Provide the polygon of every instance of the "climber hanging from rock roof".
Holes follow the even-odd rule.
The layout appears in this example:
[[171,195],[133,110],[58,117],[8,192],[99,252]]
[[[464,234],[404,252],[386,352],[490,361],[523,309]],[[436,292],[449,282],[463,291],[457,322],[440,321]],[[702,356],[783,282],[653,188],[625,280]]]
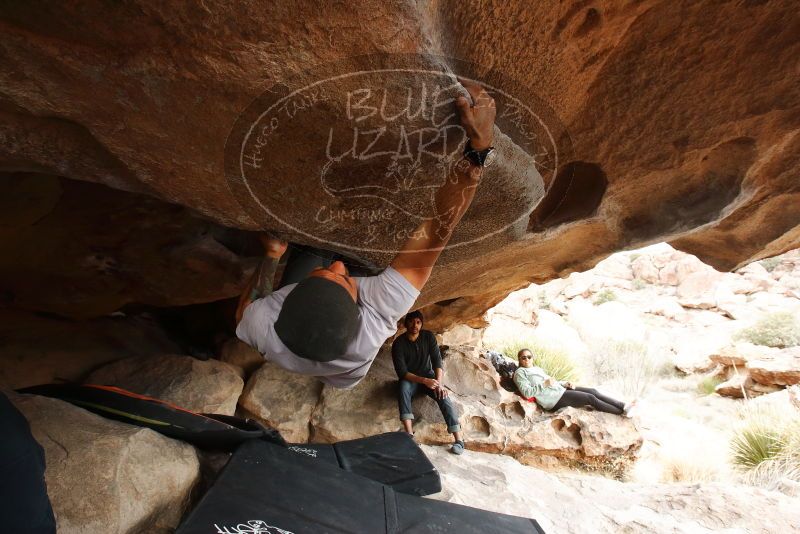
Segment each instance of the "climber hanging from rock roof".
[[494,100],[477,84],[459,80],[471,97],[472,103],[463,95],[454,102],[468,139],[462,159],[453,167],[449,177],[435,195],[436,211],[440,216],[424,220],[406,241],[387,269],[377,276],[360,277],[352,276],[343,262],[335,259],[334,254],[306,248],[291,251],[279,288],[273,292],[273,279],[280,259],[287,249],[287,242],[265,235],[261,236],[265,257],[241,297],[237,311],[236,336],[258,350],[268,360],[292,372],[313,376],[334,387],[351,388],[364,377],[383,343],[396,332],[398,322],[412,307],[453,231],[472,202],[484,168],[494,158],[493,131],[496,108]]

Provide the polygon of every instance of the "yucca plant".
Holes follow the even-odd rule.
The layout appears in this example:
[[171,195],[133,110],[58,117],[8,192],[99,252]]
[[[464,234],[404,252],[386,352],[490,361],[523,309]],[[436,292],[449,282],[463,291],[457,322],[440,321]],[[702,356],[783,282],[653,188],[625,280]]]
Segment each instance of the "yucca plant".
[[733,464],[746,473],[755,469],[768,470],[769,466],[761,464],[779,462],[785,464],[785,470],[800,472],[800,413],[792,409],[786,410],[771,406],[765,406],[754,402],[745,406],[742,412],[740,422],[735,430],[730,444]]
[[750,428],[741,429],[733,438],[731,444],[734,464],[746,470],[754,468],[763,462],[776,458],[783,448],[783,444],[780,433],[757,424],[753,424]]
[[780,489],[784,480],[789,480],[800,483],[800,416],[785,428],[780,441],[781,449],[775,456],[758,464],[753,468],[744,472],[742,478],[744,482],[774,490]]

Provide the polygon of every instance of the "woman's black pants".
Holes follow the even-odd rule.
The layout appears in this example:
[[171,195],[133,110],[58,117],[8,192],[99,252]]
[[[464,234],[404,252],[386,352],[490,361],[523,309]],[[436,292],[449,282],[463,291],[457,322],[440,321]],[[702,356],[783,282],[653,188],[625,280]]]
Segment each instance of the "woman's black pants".
[[566,390],[558,402],[553,406],[552,411],[569,406],[576,407],[591,406],[596,410],[608,413],[619,415],[623,413],[624,403],[604,395],[592,388],[574,387],[576,388]]

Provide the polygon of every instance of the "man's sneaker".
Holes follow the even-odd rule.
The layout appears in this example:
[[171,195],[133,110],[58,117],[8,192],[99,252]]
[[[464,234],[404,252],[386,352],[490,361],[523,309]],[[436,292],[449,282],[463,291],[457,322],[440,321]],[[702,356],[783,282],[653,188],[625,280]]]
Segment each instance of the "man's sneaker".
[[464,451],[464,442],[462,441],[456,441],[452,446],[450,450],[453,454],[457,455],[461,455]]

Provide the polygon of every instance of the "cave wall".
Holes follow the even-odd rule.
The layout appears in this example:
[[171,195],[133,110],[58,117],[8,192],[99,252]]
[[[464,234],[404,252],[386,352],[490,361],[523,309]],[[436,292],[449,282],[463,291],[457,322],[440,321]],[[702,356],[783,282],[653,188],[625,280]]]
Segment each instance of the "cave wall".
[[[507,124],[499,124],[500,163],[487,174],[460,232],[478,232],[517,209],[530,217],[491,237],[447,251],[420,299],[437,329],[455,321],[471,321],[513,289],[588,268],[612,252],[664,240],[722,270],[800,246],[800,84],[798,78],[800,16],[793,0],[695,2],[690,0],[491,2],[469,6],[450,0],[412,3],[361,1],[322,8],[318,2],[240,4],[209,0],[201,3],[132,1],[128,2],[5,3],[0,9],[0,183],[3,192],[0,273],[2,304],[78,317],[102,315],[129,304],[171,306],[208,302],[236,295],[253,265],[253,251],[229,245],[239,230],[271,229],[298,243],[316,240],[246,207],[226,177],[226,141],[243,112],[269,88],[298,83],[308,73],[359,55],[385,59],[395,54],[429,54],[478,64],[477,73],[491,79],[491,71],[545,104],[561,129],[554,142],[563,157],[558,172],[530,174],[526,158],[534,158]],[[338,110],[322,108],[318,115],[298,118],[286,149],[272,153],[261,185],[271,200],[299,217],[314,218],[314,194],[301,187],[305,176],[304,158]],[[343,250],[363,236],[360,222],[344,219],[330,230]],[[374,264],[387,265],[392,242],[380,236],[384,252],[365,253]],[[342,184],[361,179],[364,170],[352,167],[338,177]],[[444,59],[438,67],[459,72],[458,63]],[[354,89],[346,81],[332,86],[336,92]],[[422,197],[409,194],[398,201],[412,203]]]
[[255,265],[257,259],[248,256],[257,250],[251,236],[230,230],[198,215],[186,207],[167,203],[148,196],[112,189],[102,185],[33,173],[9,173],[0,176],[0,297],[4,306],[50,313],[72,318],[88,318],[106,315],[130,305],[151,306],[182,306],[219,300],[236,294]]

